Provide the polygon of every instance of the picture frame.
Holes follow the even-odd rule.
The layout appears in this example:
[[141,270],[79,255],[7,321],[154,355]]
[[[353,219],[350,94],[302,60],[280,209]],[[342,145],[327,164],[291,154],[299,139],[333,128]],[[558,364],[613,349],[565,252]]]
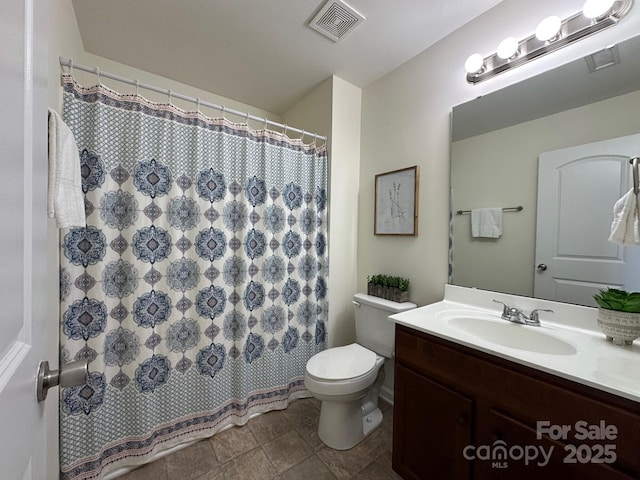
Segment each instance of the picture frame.
[[419,179],[419,166],[414,166],[375,175],[374,235],[418,236],[418,201]]

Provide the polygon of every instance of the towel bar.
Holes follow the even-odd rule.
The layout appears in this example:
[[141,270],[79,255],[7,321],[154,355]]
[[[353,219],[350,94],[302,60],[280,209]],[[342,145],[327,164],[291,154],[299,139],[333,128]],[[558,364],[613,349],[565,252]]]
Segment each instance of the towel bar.
[[[504,211],[522,211],[524,207],[522,206],[518,206],[516,207],[505,207],[501,209]],[[470,214],[471,212],[471,210],[458,210],[457,213],[458,215],[465,214]]]

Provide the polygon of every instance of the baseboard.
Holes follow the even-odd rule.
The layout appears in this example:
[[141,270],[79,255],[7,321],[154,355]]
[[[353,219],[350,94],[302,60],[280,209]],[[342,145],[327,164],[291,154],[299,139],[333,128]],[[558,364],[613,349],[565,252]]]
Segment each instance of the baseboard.
[[391,405],[394,405],[394,393],[393,389],[391,389],[385,386],[382,386],[380,392],[380,398]]

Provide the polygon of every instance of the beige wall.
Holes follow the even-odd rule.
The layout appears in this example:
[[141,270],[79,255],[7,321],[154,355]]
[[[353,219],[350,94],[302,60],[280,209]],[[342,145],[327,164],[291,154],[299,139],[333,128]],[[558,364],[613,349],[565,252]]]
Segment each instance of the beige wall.
[[[431,303],[442,298],[448,267],[450,112],[452,107],[585,55],[617,41],[636,35],[640,28],[640,9],[636,8],[617,26],[476,86],[467,85],[463,65],[468,55],[477,51],[485,55],[495,50],[497,43],[510,34],[522,39],[534,31],[538,21],[548,15],[555,14],[566,17],[580,10],[584,2],[580,0],[506,0],[363,90],[363,100],[358,237],[358,289],[365,288],[367,274],[380,273],[400,275],[411,279],[411,300],[419,304]],[[373,175],[413,165],[420,165],[419,235],[415,237],[386,238],[373,236]]]
[[357,219],[358,189],[360,160],[361,112],[361,90],[334,75],[333,79],[332,114],[332,139],[330,206],[330,289],[329,293],[330,303],[330,316],[333,320],[329,330],[330,346],[343,345],[355,341],[355,329],[352,299],[357,287]]
[[637,116],[640,109],[640,91],[628,94],[456,142],[452,146],[451,176],[453,210],[468,209],[472,206],[483,207],[524,205],[523,212],[504,214],[503,235],[499,240],[471,238],[469,215],[454,216],[454,254],[453,284],[529,296],[533,296],[535,251],[538,155],[543,152],[638,133],[640,128]]

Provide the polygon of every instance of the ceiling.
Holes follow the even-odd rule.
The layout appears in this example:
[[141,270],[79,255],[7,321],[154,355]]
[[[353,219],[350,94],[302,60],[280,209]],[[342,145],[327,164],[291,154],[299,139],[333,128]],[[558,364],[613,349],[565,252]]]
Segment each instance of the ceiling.
[[335,75],[363,89],[502,0],[346,0],[349,5],[365,16],[366,20],[350,34],[336,43],[307,26],[326,0],[72,0],[85,50],[91,53],[224,96],[281,115],[328,77]]

